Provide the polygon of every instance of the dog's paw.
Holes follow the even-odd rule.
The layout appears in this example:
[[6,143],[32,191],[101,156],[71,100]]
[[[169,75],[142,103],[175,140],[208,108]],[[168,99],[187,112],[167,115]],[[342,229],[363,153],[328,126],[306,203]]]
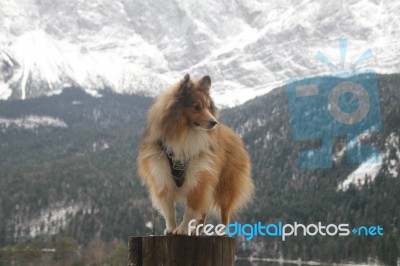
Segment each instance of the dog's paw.
[[173,232],[177,229],[175,229],[171,227],[172,228],[166,228],[164,231],[164,235],[171,235],[175,233]]
[[187,235],[187,231],[186,228],[184,228],[180,226],[179,227],[173,230],[173,234],[176,235]]

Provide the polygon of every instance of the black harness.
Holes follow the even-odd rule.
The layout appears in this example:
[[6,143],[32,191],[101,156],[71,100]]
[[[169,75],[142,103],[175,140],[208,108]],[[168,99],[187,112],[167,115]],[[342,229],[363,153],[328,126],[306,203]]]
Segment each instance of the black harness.
[[168,159],[171,171],[171,174],[174,181],[177,187],[181,187],[183,184],[185,180],[186,170],[188,163],[188,161],[186,161],[174,160],[175,155],[173,152],[169,152],[167,148],[162,142],[163,141],[159,140],[157,142],[162,151],[163,151]]

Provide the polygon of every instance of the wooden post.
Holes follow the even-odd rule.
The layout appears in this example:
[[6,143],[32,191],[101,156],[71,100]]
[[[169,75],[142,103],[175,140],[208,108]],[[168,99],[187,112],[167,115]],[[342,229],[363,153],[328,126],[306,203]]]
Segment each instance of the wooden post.
[[129,237],[129,261],[128,266],[156,266],[160,265],[167,266],[184,266],[188,265],[215,266],[230,266],[234,265],[235,238],[224,236],[148,236],[146,237]]

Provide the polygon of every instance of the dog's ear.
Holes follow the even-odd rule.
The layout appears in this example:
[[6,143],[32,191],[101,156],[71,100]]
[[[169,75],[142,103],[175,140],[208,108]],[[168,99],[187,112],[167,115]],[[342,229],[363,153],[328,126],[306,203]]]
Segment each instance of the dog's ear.
[[183,83],[185,83],[189,82],[190,78],[190,76],[187,72],[187,75],[186,73],[183,79]]
[[210,76],[207,75],[205,76],[200,80],[201,88],[203,90],[208,93],[209,93],[211,85],[211,80]]
[[187,93],[190,88],[190,76],[189,74],[185,74],[184,78],[183,79],[180,84],[179,92],[178,93],[179,95],[183,95]]
[[204,85],[211,86],[211,80],[210,76],[207,75],[205,76],[201,79],[201,84]]

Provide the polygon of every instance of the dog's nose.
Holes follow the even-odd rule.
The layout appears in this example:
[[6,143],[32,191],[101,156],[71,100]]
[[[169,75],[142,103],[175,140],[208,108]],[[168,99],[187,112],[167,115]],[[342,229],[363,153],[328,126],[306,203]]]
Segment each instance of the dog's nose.
[[209,122],[209,123],[211,127],[212,128],[216,126],[218,122],[214,119],[210,119]]

